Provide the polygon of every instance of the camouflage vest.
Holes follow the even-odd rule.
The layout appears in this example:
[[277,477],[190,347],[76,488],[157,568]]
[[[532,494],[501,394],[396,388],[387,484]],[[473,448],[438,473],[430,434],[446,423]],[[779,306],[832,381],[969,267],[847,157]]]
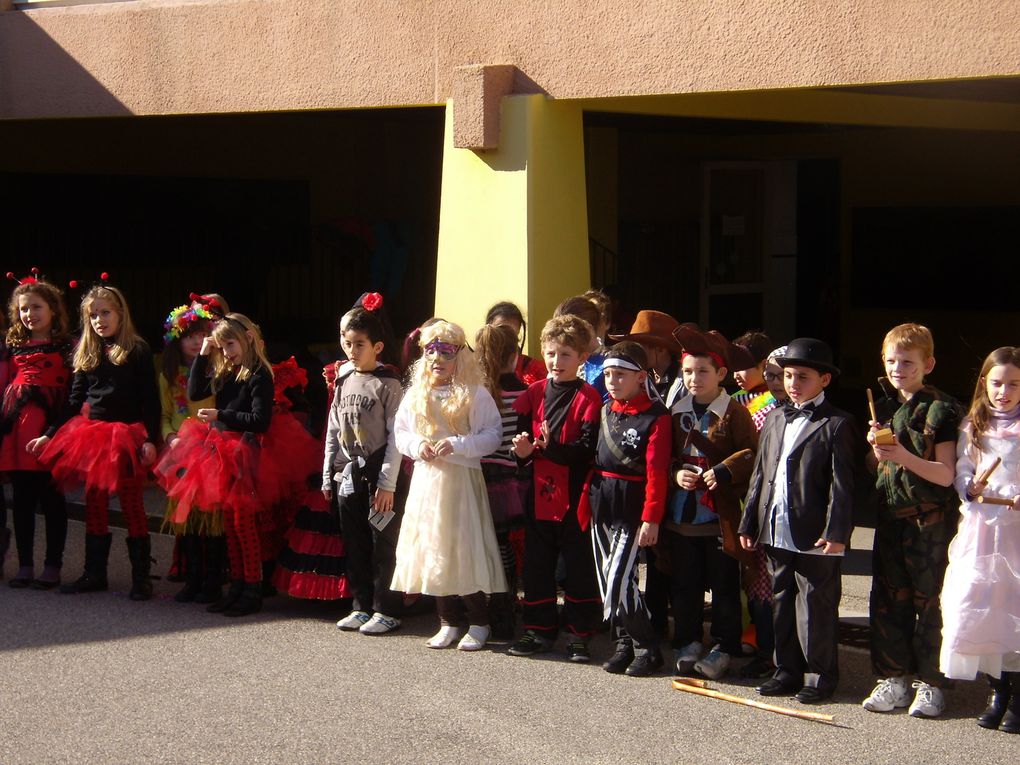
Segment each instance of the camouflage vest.
[[[958,428],[963,415],[962,407],[955,399],[930,386],[925,386],[907,402],[900,404],[892,415],[890,427],[905,448],[925,460],[935,460],[935,435],[947,422]],[[897,509],[923,504],[945,506],[958,506],[958,497],[953,486],[945,487],[929,482],[900,466],[888,461],[881,461],[878,466],[876,486],[884,496],[887,509],[895,514]],[[896,399],[887,399],[883,408],[887,412],[898,403]]]

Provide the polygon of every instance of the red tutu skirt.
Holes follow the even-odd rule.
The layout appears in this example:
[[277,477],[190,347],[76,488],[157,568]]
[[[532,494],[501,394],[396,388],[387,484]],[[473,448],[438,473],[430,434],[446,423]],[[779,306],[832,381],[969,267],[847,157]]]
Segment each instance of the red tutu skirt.
[[273,576],[273,584],[282,592],[296,598],[326,600],[335,600],[351,596],[346,575],[346,557],[337,514],[319,490],[307,490],[292,525],[286,535],[286,544],[279,556]]
[[189,418],[182,426],[174,446],[166,450],[154,469],[158,482],[165,490],[169,499],[177,502],[168,519],[172,524],[184,524],[193,510],[206,512],[229,511],[235,513],[257,513],[265,504],[257,493],[256,478],[263,460],[263,453],[258,437],[248,433],[223,430]]
[[[273,415],[269,431],[262,436],[262,457],[256,477],[257,489],[260,501],[267,507],[288,506],[296,509],[296,504],[308,489],[320,486],[323,457],[323,445],[311,436],[293,414],[276,410]],[[293,518],[293,509],[287,518],[281,519],[281,524],[285,529]]]
[[47,445],[40,456],[40,462],[50,470],[56,483],[65,490],[84,485],[87,491],[101,491],[111,494],[117,494],[123,481],[145,475],[146,470],[140,462],[140,449],[148,437],[144,425],[139,422],[131,424],[90,419],[80,415],[72,418],[60,428]]

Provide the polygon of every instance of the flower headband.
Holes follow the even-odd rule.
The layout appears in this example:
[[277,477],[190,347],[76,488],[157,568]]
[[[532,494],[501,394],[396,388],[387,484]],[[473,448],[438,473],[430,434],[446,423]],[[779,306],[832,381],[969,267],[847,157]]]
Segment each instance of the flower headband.
[[208,321],[213,319],[212,314],[202,306],[181,305],[171,311],[164,323],[164,341],[168,344],[177,339],[183,337],[195,322],[204,320]]

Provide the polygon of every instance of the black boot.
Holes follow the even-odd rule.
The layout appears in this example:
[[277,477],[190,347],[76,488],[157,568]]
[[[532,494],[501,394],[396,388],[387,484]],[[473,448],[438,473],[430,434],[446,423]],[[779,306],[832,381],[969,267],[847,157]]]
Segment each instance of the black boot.
[[193,602],[201,592],[204,581],[202,540],[197,534],[187,534],[178,538],[179,560],[179,569],[183,571],[185,585],[173,598],[178,602]]
[[249,614],[256,613],[262,609],[262,583],[245,583],[241,595],[232,605],[223,612],[225,616],[232,617],[244,616]]
[[509,593],[492,593],[489,598],[489,614],[491,631],[490,635],[493,640],[513,640],[515,633],[515,622]]
[[220,600],[223,596],[222,587],[224,570],[225,550],[225,538],[221,536],[205,536],[199,537],[204,565],[204,578],[201,591],[194,598],[194,602],[211,604]]
[[66,594],[74,594],[107,590],[107,570],[108,558],[113,534],[108,533],[104,535],[85,534],[85,561],[83,574],[76,581],[60,586],[60,592]]
[[1010,697],[1010,690],[1009,673],[1002,673],[1001,677],[997,679],[989,675],[987,679],[992,690],[988,707],[977,719],[977,724],[981,727],[994,730],[998,728],[1006,712]]
[[1010,686],[1011,694],[1000,728],[1004,732],[1016,734],[1020,734],[1020,691],[1020,672],[1001,673],[1003,678]]
[[126,542],[132,573],[132,586],[129,592],[129,599],[135,601],[144,601],[151,598],[153,591],[152,581],[150,577],[151,569],[151,538],[147,535],[143,537],[127,537]]
[[275,559],[262,562],[262,570],[261,597],[272,597],[278,595],[278,590],[272,585],[271,580],[272,575],[275,569],[276,563]]
[[232,606],[239,600],[245,587],[244,580],[232,580],[226,594],[221,598],[207,607],[207,611],[211,613],[220,613],[225,611]]

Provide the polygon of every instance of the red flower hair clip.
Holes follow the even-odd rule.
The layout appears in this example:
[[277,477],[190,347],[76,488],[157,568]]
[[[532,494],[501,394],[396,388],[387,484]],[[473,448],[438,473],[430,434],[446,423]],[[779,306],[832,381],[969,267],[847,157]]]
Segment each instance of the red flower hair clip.
[[383,296],[379,293],[374,292],[366,294],[362,301],[362,306],[366,311],[374,312],[383,306]]

